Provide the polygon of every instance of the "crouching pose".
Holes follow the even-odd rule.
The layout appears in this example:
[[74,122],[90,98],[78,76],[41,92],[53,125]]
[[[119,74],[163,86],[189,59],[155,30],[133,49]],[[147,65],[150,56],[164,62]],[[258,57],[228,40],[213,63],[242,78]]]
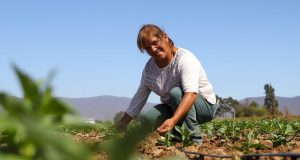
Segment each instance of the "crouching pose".
[[162,103],[157,105],[146,111],[142,115],[142,119],[150,120],[153,124],[153,128],[162,135],[166,132],[174,130],[175,125],[186,125],[190,131],[196,133],[192,138],[195,143],[200,144],[202,140],[200,133],[199,124],[201,124],[212,120],[217,109],[216,100],[216,96],[203,68],[199,60],[187,49],[176,47],[173,42],[163,30],[157,26],[152,24],[146,24],[148,25],[143,25],[138,34],[137,41],[137,45],[141,52],[147,52],[150,57],[149,61],[147,62],[143,71],[141,81],[136,93],[124,115],[116,125],[118,130],[124,130],[131,120],[140,113],[148,98],[151,91],[159,95]]

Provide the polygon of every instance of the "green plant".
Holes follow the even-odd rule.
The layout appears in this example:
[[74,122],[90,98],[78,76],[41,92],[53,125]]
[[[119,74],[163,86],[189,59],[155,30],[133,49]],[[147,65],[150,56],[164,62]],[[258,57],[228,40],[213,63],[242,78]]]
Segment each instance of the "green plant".
[[184,123],[181,127],[177,126],[175,126],[176,131],[178,131],[179,132],[181,136],[180,137],[176,136],[174,137],[176,138],[182,142],[184,147],[192,145],[195,142],[191,139],[192,137],[193,136],[197,133],[191,132],[190,132],[188,128]]
[[71,124],[78,124],[80,121],[75,116],[75,112],[68,106],[57,98],[52,97],[52,89],[49,85],[49,83],[37,83],[14,65],[14,70],[18,78],[22,88],[24,96],[23,98],[19,98],[0,92],[0,105],[2,109],[0,113],[0,159],[25,159],[64,160],[68,159],[79,160],[90,159],[90,153],[88,149],[80,145],[76,144],[69,138],[55,133],[57,126],[64,124],[64,125]]
[[107,141],[103,144],[101,145],[101,149],[106,152],[111,160],[121,160],[119,159],[125,160],[130,159],[138,143],[142,140],[151,132],[151,127],[150,129],[151,122],[147,121],[143,121],[143,125],[135,125],[129,128],[127,132],[121,137],[118,136],[114,139]]
[[288,137],[290,137],[294,134],[294,130],[291,124],[290,125],[288,121],[283,121],[279,122],[277,119],[274,123],[276,128],[276,132],[271,133],[271,137],[268,139],[272,140],[275,147],[279,146],[283,144],[285,144],[290,140],[292,140]]
[[168,147],[169,147],[175,144],[175,142],[172,142],[172,141],[175,136],[169,131],[169,133],[168,131],[160,141],[159,139],[159,143]]
[[249,131],[246,135],[246,140],[245,142],[241,142],[242,146],[243,147],[235,146],[232,147],[238,150],[243,151],[245,153],[249,153],[251,148],[259,149],[261,148],[265,148],[265,146],[261,144],[252,142],[253,139],[254,141],[255,137],[253,133],[253,131]]

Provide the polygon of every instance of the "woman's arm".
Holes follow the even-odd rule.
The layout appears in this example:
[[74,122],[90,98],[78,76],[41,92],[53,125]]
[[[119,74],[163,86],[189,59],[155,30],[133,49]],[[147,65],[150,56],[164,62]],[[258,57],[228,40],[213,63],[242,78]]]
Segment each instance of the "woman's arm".
[[186,92],[183,97],[182,100],[179,105],[176,111],[173,116],[169,119],[165,120],[164,122],[157,130],[159,134],[163,134],[167,132],[172,130],[179,121],[187,115],[198,96],[196,93],[192,92]]

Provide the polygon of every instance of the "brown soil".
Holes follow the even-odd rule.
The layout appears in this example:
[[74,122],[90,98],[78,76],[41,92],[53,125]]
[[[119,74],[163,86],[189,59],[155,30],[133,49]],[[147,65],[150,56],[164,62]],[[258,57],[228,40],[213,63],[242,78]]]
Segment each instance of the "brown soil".
[[[193,158],[197,156],[196,154],[189,154],[188,157],[181,151],[177,148],[182,148],[184,151],[202,153],[200,154],[217,155],[232,155],[236,158],[240,157],[243,153],[233,148],[233,146],[241,146],[240,142],[243,140],[243,137],[239,138],[242,139],[235,142],[226,142],[225,140],[219,139],[215,137],[208,139],[206,135],[203,135],[203,140],[204,140],[202,145],[194,145],[187,147],[183,148],[181,143],[177,143],[173,146],[169,147],[163,146],[157,142],[161,137],[156,133],[151,133],[144,141],[140,142],[137,148],[138,154],[139,159],[164,159],[168,158],[175,159],[184,159]],[[300,153],[300,138],[295,140],[291,141],[284,146],[274,148],[269,141],[264,142],[256,140],[260,143],[265,143],[265,146],[268,146],[268,148],[257,150],[253,148],[249,149],[249,154],[254,153],[268,153],[291,152]],[[83,134],[79,133],[74,135],[74,139],[79,143],[84,143],[91,144],[104,142],[101,133],[96,132],[92,132]],[[107,159],[107,155],[103,152],[99,152],[95,154],[94,158],[98,160],[99,159]],[[212,159],[209,157],[205,156],[204,159]]]

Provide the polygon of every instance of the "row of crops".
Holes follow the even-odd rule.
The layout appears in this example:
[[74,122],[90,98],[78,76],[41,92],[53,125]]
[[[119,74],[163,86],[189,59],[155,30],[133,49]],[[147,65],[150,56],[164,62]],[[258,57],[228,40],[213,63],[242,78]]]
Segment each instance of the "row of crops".
[[260,149],[273,149],[273,148],[285,146],[293,144],[295,145],[299,145],[300,139],[300,120],[275,119],[249,119],[247,120],[219,120],[201,125],[201,129],[203,133],[205,133],[208,139],[217,139],[226,144],[230,144],[227,146],[242,151],[245,153],[249,153],[251,150],[251,148]]
[[[200,126],[203,134],[204,141],[203,145],[197,146],[198,150],[192,150],[200,154],[227,156],[235,155],[237,150],[241,155],[257,153],[267,153],[290,152],[295,148],[300,147],[300,120],[273,119],[269,119],[238,119],[217,120],[204,124]],[[60,132],[69,134],[76,137],[86,137],[79,140],[82,142],[93,139],[95,132],[102,137],[102,140],[96,142],[103,144],[118,137],[117,141],[115,141],[114,154],[118,155],[124,150],[120,148],[128,148],[127,145],[136,145],[138,133],[142,133],[139,123],[135,121],[135,123],[130,125],[129,130],[129,134],[125,135],[123,139],[115,130],[112,122],[100,122],[95,124],[95,127],[83,129],[69,128],[61,128]],[[167,152],[172,149],[182,146],[184,151],[193,145],[190,139],[193,134],[190,132],[184,127],[176,127],[176,130],[181,134],[176,136],[171,133],[166,134],[163,140],[154,138],[146,140],[147,138],[139,137],[138,141],[147,141],[140,146],[143,150],[148,150],[147,153],[144,151],[140,154],[147,154],[146,156],[152,156],[157,150],[164,150],[161,152]],[[156,145],[149,143],[155,141],[156,141]],[[166,146],[162,149],[161,145]],[[170,154],[170,156],[175,156],[177,155]],[[132,152],[135,149],[131,147]],[[222,150],[222,152],[213,152],[218,151]],[[205,149],[210,151],[205,152]],[[139,130],[137,132],[133,130]],[[176,138],[176,144],[174,141]]]

